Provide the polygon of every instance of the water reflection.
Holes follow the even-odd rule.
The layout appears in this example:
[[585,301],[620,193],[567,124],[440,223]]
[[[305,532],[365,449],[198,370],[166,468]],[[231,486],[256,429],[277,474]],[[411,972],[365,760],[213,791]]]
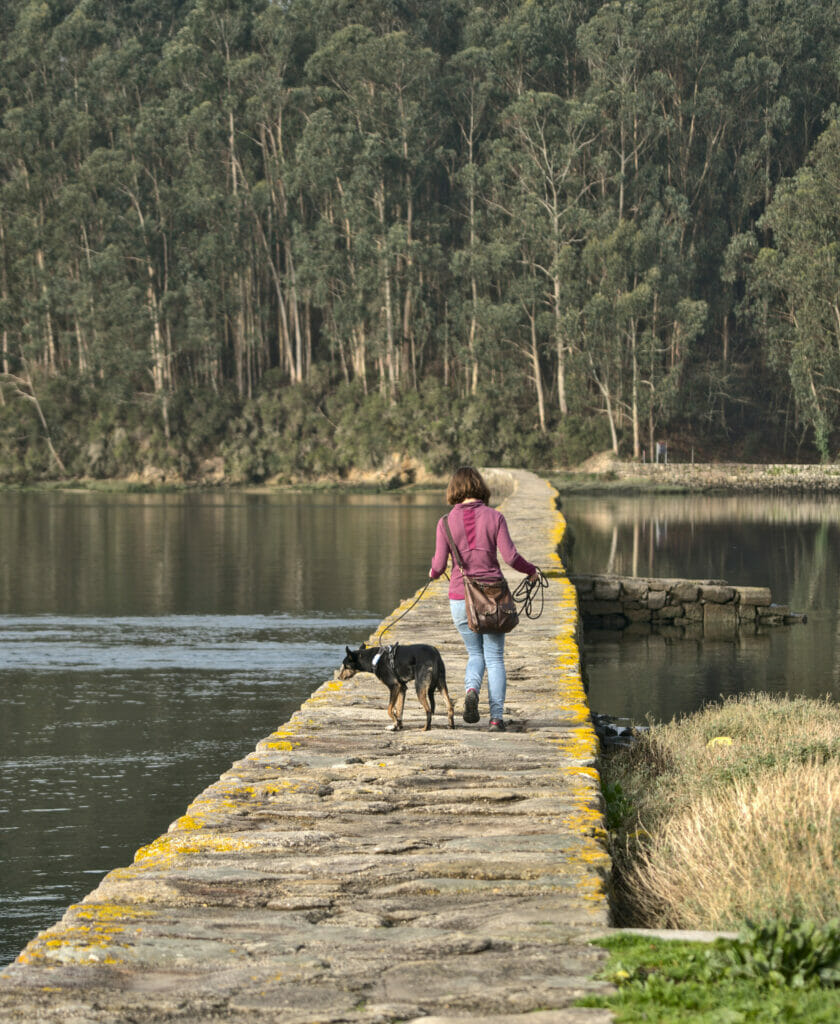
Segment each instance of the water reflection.
[[574,538],[568,566],[575,572],[612,572],[624,575],[724,579],[733,584],[770,586],[775,601],[808,614],[808,625],[771,630],[760,636],[742,635],[731,641],[665,641],[659,637],[608,644],[586,644],[585,657],[593,709],[642,721],[648,714],[663,720],[724,695],[754,690],[840,696],[840,502],[837,498],[758,496],[686,496],[627,498],[569,497],[562,505]]

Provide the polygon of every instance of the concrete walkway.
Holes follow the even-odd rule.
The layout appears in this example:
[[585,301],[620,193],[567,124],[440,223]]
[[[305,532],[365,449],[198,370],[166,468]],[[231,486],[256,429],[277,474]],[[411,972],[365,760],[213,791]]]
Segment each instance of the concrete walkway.
[[508,715],[515,727],[505,734],[488,733],[485,693],[477,727],[462,722],[464,652],[449,616],[445,580],[432,585],[416,608],[387,634],[385,642],[431,642],[441,648],[457,713],[455,731],[448,730],[440,704],[430,734],[419,731],[425,718],[412,692],[406,700],[405,732],[387,732],[386,689],[369,675],[327,682],[280,728],[200,795],[165,834],[138,852],[131,867],[112,871],[94,892],[28,945],[17,961],[0,974],[0,1022],[80,1024],[111,1022],[325,1022],[460,1021],[533,1024],[594,1024],[612,1019],[607,1011],[572,1008],[579,995],[604,987],[591,979],[605,956],[586,939],[607,929],[606,871],[594,735],[583,691],[576,646],[576,598],[555,553],[564,527],[549,486],[528,472],[513,471],[513,492],[503,506],[516,544],[526,557],[554,573],[541,619],[522,623],[508,638]]

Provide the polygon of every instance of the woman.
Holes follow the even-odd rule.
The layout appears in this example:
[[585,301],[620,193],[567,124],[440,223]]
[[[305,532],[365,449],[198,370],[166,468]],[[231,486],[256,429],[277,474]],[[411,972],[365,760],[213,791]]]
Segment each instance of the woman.
[[[497,548],[508,565],[535,581],[538,577],[538,569],[519,555],[512,541],[503,515],[487,505],[491,493],[479,472],[471,467],[460,467],[453,475],[447,487],[446,498],[452,509],[448,517],[449,528],[468,575],[477,575],[484,579],[502,579],[502,574],[497,557]],[[470,724],[479,722],[478,699],[485,668],[487,672],[490,713],[490,731],[505,731],[503,714],[506,688],[506,675],[504,661],[505,634],[478,634],[470,630],[467,620],[462,573],[453,556],[449,589],[450,607],[453,620],[464,641],[468,655],[465,677],[466,692],[463,719]],[[443,518],[437,523],[435,552],[429,574],[431,579],[437,579],[445,570],[450,551]]]

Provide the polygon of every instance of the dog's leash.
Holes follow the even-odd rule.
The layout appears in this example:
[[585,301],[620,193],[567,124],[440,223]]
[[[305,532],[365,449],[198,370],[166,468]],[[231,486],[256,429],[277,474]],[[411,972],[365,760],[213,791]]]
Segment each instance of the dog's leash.
[[[374,640],[375,643],[381,643],[382,638],[388,630],[412,610],[421,599],[433,581],[430,578],[410,606],[398,616],[390,621]],[[444,573],[448,580],[448,574]]]
[[[513,592],[513,598],[520,616],[524,614],[528,619],[538,619],[542,614],[544,607],[545,591],[548,587],[549,581],[541,570],[537,569],[538,578],[532,582],[528,576],[523,579]],[[537,594],[539,598],[539,608],[535,611]]]

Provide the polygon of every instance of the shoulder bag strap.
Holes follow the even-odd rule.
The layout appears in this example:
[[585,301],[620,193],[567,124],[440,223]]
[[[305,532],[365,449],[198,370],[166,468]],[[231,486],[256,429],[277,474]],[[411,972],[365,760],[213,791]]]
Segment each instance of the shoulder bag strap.
[[465,575],[465,568],[458,549],[453,539],[448,522],[448,514],[443,520],[445,530],[451,551],[456,562],[463,575]]

